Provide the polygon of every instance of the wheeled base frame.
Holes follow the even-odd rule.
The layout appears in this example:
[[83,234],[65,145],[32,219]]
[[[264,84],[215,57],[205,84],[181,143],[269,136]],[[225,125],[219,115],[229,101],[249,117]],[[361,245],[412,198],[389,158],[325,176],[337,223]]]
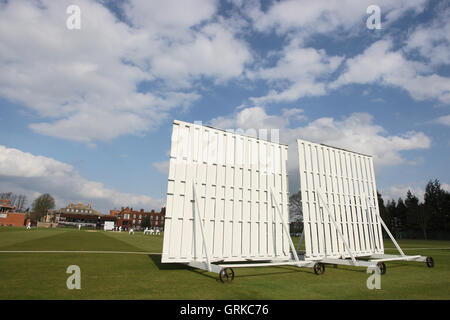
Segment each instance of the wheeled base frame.
[[274,195],[273,190],[270,191],[272,202],[282,222],[283,228],[283,232],[288,236],[290,249],[292,256],[290,260],[274,260],[267,262],[246,263],[224,264],[216,264],[212,263],[204,233],[204,223],[200,217],[196,192],[196,182],[194,181],[193,186],[195,221],[199,224],[200,228],[203,246],[206,255],[205,260],[193,260],[187,263],[189,266],[200,269],[219,274],[219,279],[223,282],[231,282],[234,278],[234,272],[233,268],[253,267],[290,266],[313,268],[314,272],[319,275],[325,273],[325,264],[338,265],[344,265],[369,268],[373,268],[381,274],[386,274],[386,268],[385,262],[394,261],[407,261],[426,262],[426,265],[430,268],[434,266],[434,261],[432,257],[426,257],[418,255],[406,256],[383,221],[380,216],[380,222],[401,255],[376,254],[360,257],[357,259],[337,227],[328,207],[325,203],[322,191],[318,190],[319,199],[324,203],[324,211],[328,215],[344,244],[347,254],[351,258],[339,257],[329,257],[325,256],[317,258],[307,258],[297,253],[300,249],[304,234],[301,235],[299,244],[297,250],[295,247],[289,234],[289,229],[287,224],[284,220]]
[[299,256],[300,260],[298,261],[282,261],[272,262],[225,264],[208,264],[205,262],[201,262],[193,261],[188,263],[189,266],[208,271],[219,274],[220,281],[224,283],[233,281],[235,274],[233,268],[244,268],[280,266],[291,266],[312,268],[317,276],[325,273],[325,265],[343,265],[370,268],[373,268],[382,275],[386,273],[387,268],[385,262],[396,261],[406,261],[425,262],[428,268],[434,267],[434,262],[433,258],[429,256],[427,257],[418,255],[412,256],[407,256],[380,254],[375,254],[367,257],[362,257],[368,260],[363,260],[357,259],[355,262],[351,259],[329,258],[308,261],[302,260],[303,256]]

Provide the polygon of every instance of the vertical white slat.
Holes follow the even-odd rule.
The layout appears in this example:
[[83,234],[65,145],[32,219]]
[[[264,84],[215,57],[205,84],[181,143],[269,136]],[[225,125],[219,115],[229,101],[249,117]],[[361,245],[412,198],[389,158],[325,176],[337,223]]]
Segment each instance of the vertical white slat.
[[[322,150],[323,150],[324,179],[324,183],[326,187],[326,194],[328,198],[328,202],[331,213],[335,222],[337,221],[337,214],[336,201],[335,197],[336,193],[335,186],[333,182],[333,173],[330,158],[331,148],[324,146]],[[329,248],[329,253],[326,254],[329,256],[335,256],[339,255],[338,243],[337,234],[335,229],[328,215],[324,214],[324,219],[326,223],[325,227],[327,236],[327,248]]]
[[[281,203],[281,189],[277,188],[276,177],[274,173],[276,169],[276,164],[278,160],[276,155],[280,153],[279,152],[280,146],[275,146],[272,144],[268,144],[269,148],[269,158],[272,159],[271,163],[268,169],[268,197],[271,198],[271,194],[270,190],[279,190],[279,192],[274,192],[273,195],[275,201],[279,204]],[[274,224],[275,254],[277,257],[282,256],[283,251],[282,242],[283,244],[282,238],[283,234],[282,229],[282,223],[279,215],[276,210],[275,203],[272,203],[273,201],[269,201],[273,204],[272,205],[273,218]],[[284,215],[283,206],[279,207],[282,216]]]
[[348,153],[349,165],[350,171],[349,169],[349,174],[350,187],[352,202],[354,210],[353,212],[353,216],[356,222],[357,230],[357,234],[354,235],[357,236],[357,252],[364,252],[364,237],[361,219],[361,215],[360,210],[361,207],[357,189],[356,177],[357,175],[355,165],[355,155],[351,153]]
[[373,231],[373,226],[371,216],[370,193],[368,186],[368,180],[367,173],[365,165],[365,156],[359,156],[359,164],[361,172],[361,191],[364,197],[363,202],[364,203],[363,210],[366,223],[368,242],[367,251],[371,254],[375,252],[375,243]]
[[379,242],[379,253],[384,253],[384,244],[382,234],[382,229],[380,219],[379,208],[375,178],[373,163],[373,159],[371,158],[369,163],[370,167],[371,177],[372,183],[372,187],[374,191],[375,214],[375,216],[377,220],[377,227],[380,241]]
[[[288,183],[287,164],[288,150],[287,146],[282,146],[280,154],[281,168],[281,172],[279,178],[281,181],[282,198],[282,202],[281,206],[283,207],[284,216],[284,220],[289,223],[289,196]],[[285,234],[283,240],[283,249],[284,255],[290,256],[290,234]]]
[[318,238],[317,240],[318,235],[316,222],[315,215],[315,200],[317,196],[314,191],[313,174],[311,167],[311,156],[312,148],[310,143],[305,143],[305,154],[306,174],[306,178],[308,189],[308,211],[309,215],[310,237],[311,257],[316,257],[319,255],[318,244]]
[[174,152],[174,168],[175,166],[174,175],[179,178],[174,180],[173,202],[172,213],[171,230],[176,236],[171,238],[170,250],[170,255],[175,258],[179,256],[181,252],[181,249],[177,243],[181,240],[183,228],[183,222],[182,218],[185,212],[184,203],[186,199],[185,193],[186,179],[186,165],[184,158],[188,143],[189,135],[187,134],[188,130],[184,124],[179,124],[177,127],[177,131],[176,144]]
[[262,151],[262,156],[266,160],[262,161],[263,166],[262,177],[261,183],[262,189],[261,195],[263,204],[265,208],[265,212],[267,224],[266,223],[267,235],[267,256],[276,256],[274,245],[275,238],[273,220],[274,213],[274,209],[271,202],[269,198],[269,181],[268,172],[270,164],[269,156],[270,152],[268,143],[265,141],[261,141]]
[[354,202],[355,211],[356,215],[356,219],[358,227],[358,235],[359,243],[360,247],[359,252],[365,252],[365,238],[361,210],[361,200],[359,195],[358,184],[358,174],[356,169],[356,165],[355,154],[349,153],[350,158],[351,178],[352,198]]
[[242,187],[243,191],[243,201],[242,224],[242,256],[246,258],[250,256],[251,238],[251,227],[250,223],[251,219],[250,217],[251,213],[251,207],[250,184],[250,173],[249,169],[250,157],[250,142],[248,137],[244,137],[243,148],[244,155],[243,164],[243,176],[242,180],[243,182]]
[[165,228],[168,232],[164,232],[164,244],[163,248],[162,261],[169,261],[171,259],[177,258],[172,253],[171,249],[172,245],[172,238],[170,237],[172,228],[173,215],[174,199],[175,167],[176,157],[177,141],[179,126],[176,122],[173,125],[171,140],[171,147],[169,164],[168,187],[167,192],[166,211],[165,224]]
[[[175,245],[180,247],[180,255],[182,258],[189,259],[193,258],[193,229],[194,215],[192,199],[193,197],[192,189],[193,179],[196,173],[196,163],[188,162],[190,163],[186,163],[186,170],[184,170],[185,175],[181,178],[179,174],[175,175],[178,177],[177,182],[184,180],[184,186],[175,192],[177,194],[183,193],[183,201],[179,200],[180,206],[178,210],[178,215],[176,221],[173,221],[173,224],[179,226],[180,230],[179,232],[180,238],[177,240],[188,239],[185,241],[183,240],[181,246],[178,243]],[[194,126],[188,126],[182,124],[184,134],[187,135],[185,145],[187,151],[186,158],[194,158],[194,152],[199,150],[198,149],[194,150],[194,145],[196,144],[195,137],[198,139],[198,134],[199,128],[194,129]],[[176,161],[188,161],[179,159]],[[174,233],[179,231],[172,230]]]
[[369,216],[371,221],[371,227],[374,244],[373,252],[378,254],[380,248],[379,241],[380,241],[378,232],[377,227],[377,221],[375,215],[375,199],[377,196],[376,190],[373,190],[373,186],[371,181],[370,162],[370,158],[365,156],[364,161],[364,166],[366,178],[366,185],[368,197]]
[[233,204],[233,191],[232,187],[234,182],[234,146],[232,134],[227,132],[226,137],[226,159],[225,182],[225,201],[224,224],[224,244],[223,248],[224,252],[223,256],[226,260],[226,258],[231,258],[232,254],[231,252],[232,248],[232,226]]
[[[337,222],[339,229],[345,240],[348,244],[347,225],[344,219],[345,213],[344,205],[344,201],[342,193],[341,173],[340,164],[338,157],[339,156],[333,148],[332,152],[333,156],[332,157],[332,167],[334,171],[334,180],[336,193],[335,198],[336,196],[337,208]],[[337,235],[339,247],[339,255],[342,256],[345,254],[345,246],[343,240]],[[338,233],[338,231],[335,232]]]
[[[320,202],[319,201],[318,196],[316,191],[313,192],[315,197],[314,202],[314,213],[315,224],[317,231],[318,256],[323,257],[325,249],[324,234],[321,215],[323,215]],[[319,160],[318,149],[321,147],[317,145],[312,145],[311,152],[312,158],[312,167],[313,186],[314,190],[318,190],[320,187],[320,176],[318,160]]]
[[218,163],[217,186],[217,198],[216,221],[217,225],[216,229],[214,247],[214,258],[222,258],[224,255],[223,249],[224,247],[224,236],[225,202],[225,182],[226,160],[226,137],[224,132],[218,132]]
[[[335,161],[336,171],[337,189],[339,192],[338,196],[340,221],[343,238],[350,248],[350,241],[347,216],[346,215],[346,203],[344,190],[343,179],[343,171],[341,161],[341,154],[339,150],[333,150]],[[344,242],[340,240],[340,252],[341,256],[345,256],[345,247]]]
[[348,176],[347,174],[348,170],[347,157],[346,152],[340,151],[340,155],[342,174],[342,178],[343,192],[345,204],[345,212],[347,224],[348,234],[347,232],[348,237],[349,245],[352,251],[357,251],[355,240],[355,232],[357,232],[354,227],[352,208],[352,204],[350,196],[350,188]]
[[[216,225],[215,213],[216,207],[216,192],[217,164],[217,139],[218,133],[214,130],[208,130],[207,149],[207,157],[206,162],[207,168],[206,172],[205,197],[205,210],[204,214],[205,218],[204,225],[204,229],[206,240],[209,245],[207,247],[211,252],[214,245],[215,238],[214,236]],[[211,256],[212,252],[209,253]]]
[[319,240],[322,245],[321,256],[329,256],[329,235],[327,235],[326,228],[325,212],[324,205],[329,205],[327,190],[324,177],[323,151],[323,146],[320,145],[315,148],[316,152],[316,159],[315,163],[316,175],[315,173],[317,185],[315,189],[320,188],[325,194],[326,199],[327,203],[325,204],[318,202],[318,225],[320,232],[320,236]]
[[259,188],[257,174],[258,153],[258,149],[257,143],[255,139],[250,139],[250,180],[251,190],[250,189],[251,204],[251,250],[250,250],[252,258],[259,256],[259,207],[258,209],[259,200],[257,194],[257,188]]
[[303,221],[305,245],[305,257],[309,258],[312,256],[311,247],[310,221],[309,216],[310,212],[309,208],[308,189],[308,183],[306,169],[306,165],[305,143],[297,138],[298,153],[299,169],[299,179],[301,196],[301,200],[303,217]]
[[364,240],[365,246],[364,251],[368,254],[372,254],[371,245],[371,238],[369,226],[369,222],[367,218],[367,212],[366,199],[362,199],[366,194],[364,186],[363,175],[361,164],[361,155],[356,155],[355,158],[356,166],[356,170],[358,174],[357,178],[358,182],[359,195],[361,204],[361,211],[363,227],[364,235]]

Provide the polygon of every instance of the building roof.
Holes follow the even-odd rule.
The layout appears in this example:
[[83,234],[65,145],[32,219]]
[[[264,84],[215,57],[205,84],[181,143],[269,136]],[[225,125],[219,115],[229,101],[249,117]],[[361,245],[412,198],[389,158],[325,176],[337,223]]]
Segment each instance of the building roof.
[[55,210],[51,210],[50,213],[68,213],[79,214],[98,215],[102,215],[102,213],[101,213],[96,210],[92,208],[91,203],[89,203],[86,205],[80,202],[76,203],[70,202],[69,205],[64,208],[57,209]]

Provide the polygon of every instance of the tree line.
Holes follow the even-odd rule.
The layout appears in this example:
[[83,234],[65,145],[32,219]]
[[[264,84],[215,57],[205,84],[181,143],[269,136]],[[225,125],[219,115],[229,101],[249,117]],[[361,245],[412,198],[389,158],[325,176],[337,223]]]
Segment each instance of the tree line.
[[389,201],[385,204],[379,193],[378,198],[380,214],[388,227],[397,238],[412,238],[435,239],[450,239],[450,193],[443,189],[439,181],[438,179],[428,181],[422,201],[408,189],[405,199],[399,198],[396,202],[394,199]]
[[[408,189],[404,199],[400,197],[398,200],[391,199],[385,203],[379,191],[378,196],[379,212],[381,217],[393,235],[398,239],[405,238],[416,239],[414,238],[427,239],[450,239],[450,193],[443,189],[438,179],[428,181],[422,201]],[[289,208],[291,233],[303,232],[303,219],[301,201],[301,193],[299,192],[292,195],[289,202]]]

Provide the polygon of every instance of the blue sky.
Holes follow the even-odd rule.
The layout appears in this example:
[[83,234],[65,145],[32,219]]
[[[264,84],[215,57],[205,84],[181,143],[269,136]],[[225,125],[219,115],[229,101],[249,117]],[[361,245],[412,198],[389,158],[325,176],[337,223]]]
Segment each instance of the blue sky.
[[[204,0],[180,1],[0,1],[0,190],[26,194],[31,202],[39,194],[49,192],[56,198],[58,207],[70,201],[92,202],[93,206],[106,213],[114,207],[131,206],[135,208],[158,209],[165,201],[172,120],[177,119],[190,122],[198,121],[221,128],[279,128],[281,141],[289,145],[289,171],[290,193],[297,192],[299,185],[295,156],[295,138],[301,138],[374,155],[378,188],[386,199],[402,197],[409,188],[421,198],[427,180],[438,177],[446,190],[450,188],[450,174],[448,168],[450,156],[450,5],[448,1],[411,0],[407,1],[208,1]],[[67,29],[67,7],[73,3],[81,9],[81,29]],[[381,29],[367,29],[367,6],[377,4],[381,13]]]

